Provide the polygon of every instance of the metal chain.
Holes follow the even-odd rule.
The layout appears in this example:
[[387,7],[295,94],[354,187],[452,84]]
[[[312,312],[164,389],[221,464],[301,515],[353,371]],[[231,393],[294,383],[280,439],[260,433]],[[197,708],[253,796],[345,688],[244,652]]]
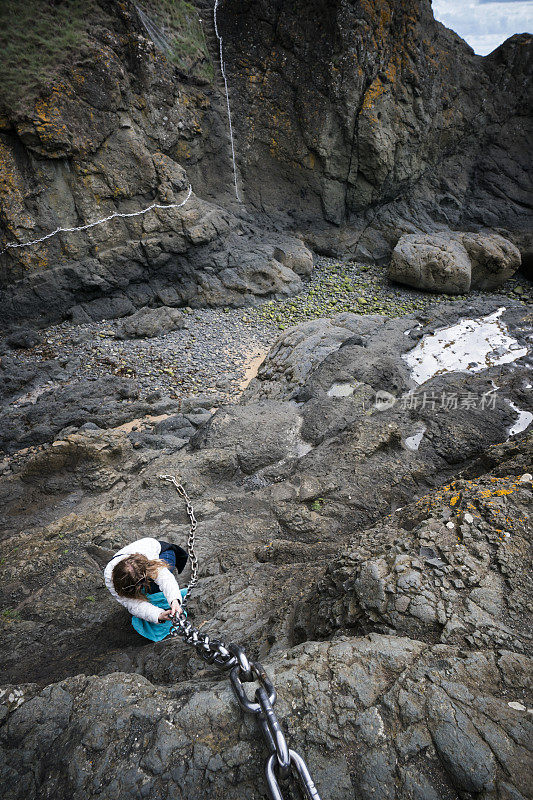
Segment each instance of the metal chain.
[[[197,653],[205,662],[223,670],[231,669],[230,678],[232,689],[243,711],[254,716],[270,753],[265,769],[267,784],[271,800],[284,800],[283,789],[290,790],[291,781],[299,787],[306,800],[321,800],[303,757],[288,747],[284,734],[273,707],[277,698],[276,690],[260,662],[249,661],[243,648],[233,643],[226,645],[221,640],[213,639],[193,626],[182,611],[174,617],[170,633],[172,637],[180,637],[188,644],[194,647]],[[194,535],[197,525],[191,501],[181,483],[173,475],[159,475],[161,479],[172,484],[180,496],[185,499],[191,523],[191,531],[188,542],[189,553],[194,553]],[[243,684],[255,681],[260,684],[255,693],[255,702],[249,700]],[[194,575],[196,584],[198,568],[197,559],[194,555],[195,568]]]
[[191,573],[187,593],[182,602],[182,607],[185,608],[190,598],[193,589],[196,585],[198,580],[198,562],[195,550],[195,534],[197,527],[197,523],[194,512],[194,509],[183,485],[177,481],[176,477],[172,475],[160,475],[159,478],[167,481],[173,485],[178,493],[186,501],[186,508],[190,521],[190,529],[187,542],[187,548],[191,569]]
[[19,243],[8,243],[0,251],[0,255],[10,249],[14,249],[38,244],[62,232],[66,233],[86,230],[107,222],[115,218],[124,218],[133,217],[145,214],[151,210],[156,209],[165,209],[179,208],[185,205],[191,197],[193,187],[189,184],[187,196],[182,202],[164,205],[155,203],[146,208],[136,212],[126,213],[116,212],[106,217],[84,225],[70,228],[65,228],[59,227],[54,231],[38,239],[27,242]]

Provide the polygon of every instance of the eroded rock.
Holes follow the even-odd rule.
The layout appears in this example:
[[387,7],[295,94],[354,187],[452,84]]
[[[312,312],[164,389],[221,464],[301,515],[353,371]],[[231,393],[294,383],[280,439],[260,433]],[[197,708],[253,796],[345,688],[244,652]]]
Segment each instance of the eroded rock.
[[471,289],[494,289],[503,284],[519,267],[521,262],[520,251],[513,243],[494,233],[471,233],[441,232],[433,234],[410,234],[402,236],[394,249],[388,270],[389,277],[393,280],[417,288],[452,294],[463,294]]
[[159,308],[153,309],[147,308],[141,309],[117,325],[116,338],[151,338],[162,335],[167,332],[183,328],[185,322],[183,313],[176,309],[163,306]]
[[329,570],[324,582],[314,591],[307,608],[300,611],[299,636],[310,637],[323,636],[336,629],[363,631],[377,626],[421,639],[472,646],[500,647],[530,654],[531,644],[526,621],[529,613],[523,599],[530,595],[528,572],[528,532],[533,496],[517,476],[504,478],[491,476],[473,481],[458,481],[393,514],[377,527],[366,531],[363,541],[357,536],[349,548]]
[[[288,651],[274,663],[265,664],[279,693],[276,709],[292,748],[304,756],[320,793],[332,800],[344,800],[355,791],[365,800],[375,797],[406,798],[414,796],[442,800],[469,791],[483,798],[527,797],[528,734],[532,728],[527,713],[510,708],[506,698],[522,696],[527,659],[506,653],[476,652],[462,655],[455,647],[429,646],[411,639],[374,635],[364,638],[340,638],[333,642],[309,643]],[[157,687],[141,676],[116,673],[102,678],[77,676],[37,692],[20,687],[23,703],[9,712],[2,728],[2,772],[11,782],[13,799],[53,792],[56,798],[93,798],[108,792],[119,800],[140,793],[170,797],[177,792],[190,800],[206,797],[259,800],[265,793],[258,780],[267,754],[252,724],[243,724],[242,714],[227,681],[214,683],[207,676],[172,687]],[[43,769],[35,772],[28,765],[43,762]]]

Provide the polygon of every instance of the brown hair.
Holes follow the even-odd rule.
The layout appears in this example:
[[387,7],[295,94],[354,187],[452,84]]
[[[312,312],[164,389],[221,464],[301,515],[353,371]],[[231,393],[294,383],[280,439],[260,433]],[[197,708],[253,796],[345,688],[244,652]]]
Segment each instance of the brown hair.
[[120,596],[137,599],[146,599],[143,590],[147,590],[150,579],[155,580],[161,568],[168,568],[168,563],[162,560],[158,559],[149,560],[145,555],[135,553],[119,561],[112,571],[112,579],[115,590]]

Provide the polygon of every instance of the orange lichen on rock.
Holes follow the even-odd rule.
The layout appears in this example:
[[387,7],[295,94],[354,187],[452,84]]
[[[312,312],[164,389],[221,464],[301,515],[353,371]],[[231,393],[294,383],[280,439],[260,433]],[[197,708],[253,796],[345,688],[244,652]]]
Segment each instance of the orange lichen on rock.
[[48,98],[40,98],[36,103],[34,109],[34,114],[36,119],[34,127],[41,141],[45,145],[57,145],[59,141],[63,143],[68,133],[67,127],[63,120],[61,106],[63,102],[63,95],[72,91],[68,85],[55,85]]
[[392,16],[391,8],[388,0],[361,0],[361,5],[371,21],[377,23],[377,28],[376,30],[377,38],[381,39],[391,24]]
[[385,92],[385,88],[380,78],[378,76],[374,81],[369,88],[365,94],[362,106],[362,111],[366,111],[372,108],[377,99]]
[[12,234],[21,224],[28,225],[32,224],[26,212],[24,204],[24,183],[14,159],[13,151],[0,140],[0,200],[3,211],[4,223]]

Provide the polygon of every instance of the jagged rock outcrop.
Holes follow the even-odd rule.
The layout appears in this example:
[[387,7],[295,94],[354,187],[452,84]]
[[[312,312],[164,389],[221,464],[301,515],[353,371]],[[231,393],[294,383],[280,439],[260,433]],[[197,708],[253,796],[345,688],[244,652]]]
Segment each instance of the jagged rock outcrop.
[[363,542],[359,536],[330,568],[313,601],[300,611],[297,625],[304,639],[326,638],[334,629],[361,633],[368,629],[394,630],[417,639],[469,647],[509,648],[516,652],[531,652],[529,610],[523,600],[531,594],[527,569],[528,560],[531,494],[531,479],[526,475],[491,476],[473,480],[460,480],[420,499],[417,504],[398,511],[373,529],[367,530]]

